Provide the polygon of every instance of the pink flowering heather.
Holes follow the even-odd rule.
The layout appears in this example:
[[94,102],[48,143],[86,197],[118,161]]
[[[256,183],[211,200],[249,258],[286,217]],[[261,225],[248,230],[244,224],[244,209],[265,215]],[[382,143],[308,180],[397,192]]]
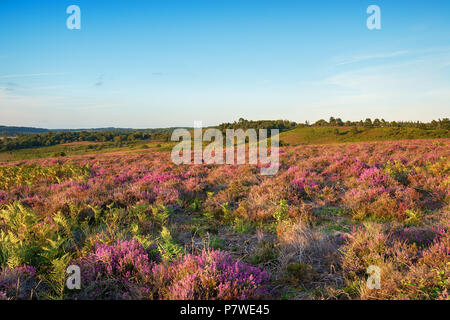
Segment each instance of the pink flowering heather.
[[406,227],[406,228],[393,231],[392,237],[397,240],[408,243],[414,243],[421,246],[427,246],[431,245],[435,241],[440,240],[447,232],[447,230],[441,227],[433,228],[432,229],[412,227]]
[[253,299],[265,297],[268,293],[267,284],[269,277],[268,273],[256,267],[251,266],[242,262],[233,260],[229,254],[223,251],[211,251],[203,250],[200,255],[188,255],[169,266],[155,266],[153,269],[153,276],[160,284],[165,283],[168,289],[160,291],[160,298],[189,300],[194,299]]
[[386,185],[387,181],[387,178],[379,168],[373,167],[363,170],[358,180],[366,183],[369,185],[374,187]]
[[[56,283],[51,283],[56,260],[68,252],[82,269],[82,289],[59,292],[57,297],[80,299],[236,299],[279,298],[281,294],[297,294],[299,298],[416,299],[448,299],[448,229],[450,193],[449,139],[437,139],[317,145],[282,146],[280,150],[280,168],[275,176],[260,176],[260,165],[174,165],[169,152],[151,148],[75,155],[52,159],[34,159],[0,164],[0,230],[9,236],[2,237],[0,267],[0,299],[28,299],[37,279],[47,279],[37,290],[40,298],[54,298]],[[354,284],[365,283],[367,266],[377,264],[387,271],[381,291],[360,290]],[[182,256],[171,262],[160,261],[155,246],[146,249],[151,240],[157,243],[161,252],[188,248],[199,254]],[[8,269],[6,265],[30,261],[37,271],[22,268]],[[206,245],[215,248],[233,248],[233,258],[224,251],[202,251]],[[162,226],[171,232],[170,241],[162,238]],[[302,283],[302,289],[292,288],[293,283]],[[256,263],[258,267],[243,263],[240,259]],[[15,289],[19,278],[21,288]],[[266,269],[275,276],[269,278]],[[137,240],[117,241],[124,238]]]
[[199,255],[187,255],[174,262],[157,264],[149,260],[148,254],[136,240],[120,241],[113,246],[105,245],[98,245],[94,252],[82,260],[82,269],[83,285],[91,290],[90,296],[101,296],[101,284],[108,280],[114,280],[114,286],[107,290],[120,290],[120,295],[115,298],[125,299],[134,295],[139,291],[142,297],[164,299],[181,299],[185,300],[198,299],[252,299],[265,297],[269,293],[266,287],[269,277],[268,273],[256,267],[251,266],[242,262],[233,260],[228,253],[221,251],[204,251]]
[[[35,298],[35,292],[33,292],[39,281],[35,278],[36,272],[35,268],[27,265],[23,266],[17,267],[12,269],[8,268],[3,269],[0,273],[0,300],[19,299],[19,300],[30,299]],[[20,285],[18,288],[18,283]]]
[[303,171],[297,167],[292,167],[287,170],[286,174],[289,176],[293,176],[291,183],[296,193],[300,194],[305,193],[311,193],[319,189],[319,181],[320,177],[318,177],[316,173],[310,170]]
[[139,242],[135,239],[127,241],[119,241],[114,245],[98,244],[94,252],[81,260],[83,279],[88,282],[98,279],[115,279],[124,282],[136,282],[141,280],[149,274],[151,269],[151,263],[147,252]]

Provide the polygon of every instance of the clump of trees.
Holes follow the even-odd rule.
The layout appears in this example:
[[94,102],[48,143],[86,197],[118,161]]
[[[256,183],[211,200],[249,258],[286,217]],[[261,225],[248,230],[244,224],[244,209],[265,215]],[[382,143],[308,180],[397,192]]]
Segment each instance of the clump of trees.
[[299,125],[295,122],[284,120],[260,120],[254,121],[241,118],[239,120],[232,123],[224,123],[220,124],[217,128],[222,131],[224,131],[227,129],[241,129],[245,130],[249,129],[253,129],[257,130],[262,129],[276,129],[280,130],[280,132],[289,130],[294,128]]
[[392,121],[390,122],[383,119],[376,119],[372,121],[369,117],[364,120],[356,121],[344,121],[339,118],[330,117],[329,121],[322,119],[317,121],[311,125],[306,121],[305,126],[321,127],[327,126],[336,127],[346,126],[348,127],[353,126],[357,126],[369,128],[386,127],[398,127],[409,128],[432,129],[441,129],[450,130],[450,122],[449,118],[434,120],[430,122],[410,121]]

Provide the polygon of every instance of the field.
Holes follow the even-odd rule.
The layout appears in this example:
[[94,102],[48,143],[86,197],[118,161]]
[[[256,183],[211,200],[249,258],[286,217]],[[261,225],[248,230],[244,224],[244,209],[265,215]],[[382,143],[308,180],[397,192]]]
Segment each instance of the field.
[[[95,150],[84,144],[25,150],[4,159],[0,166],[0,299],[380,299],[448,299],[450,267],[449,255],[450,139],[408,140],[354,143],[352,136],[365,133],[336,133],[332,142],[329,134],[322,141],[318,132],[329,128],[307,128],[281,133],[281,140],[291,144],[280,149],[280,170],[276,176],[263,177],[256,165],[222,166],[211,165],[177,166],[171,162],[167,146],[161,145],[120,149]],[[82,270],[82,286],[78,291],[66,288],[66,267],[77,264]],[[366,284],[369,266],[380,268],[381,289],[370,289]],[[377,140],[375,134],[359,140]],[[65,156],[53,157],[56,152],[64,152]]]

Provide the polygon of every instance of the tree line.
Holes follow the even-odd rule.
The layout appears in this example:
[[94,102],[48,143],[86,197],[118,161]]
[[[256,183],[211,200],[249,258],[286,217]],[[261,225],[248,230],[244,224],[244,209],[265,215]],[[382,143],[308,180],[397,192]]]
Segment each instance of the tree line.
[[58,145],[59,144],[78,142],[84,141],[93,142],[113,142],[114,144],[119,146],[125,143],[132,143],[136,141],[148,140],[159,141],[169,141],[172,129],[149,129],[144,131],[105,131],[99,132],[95,131],[69,132],[48,132],[41,134],[23,134],[16,137],[6,137],[0,138],[0,151],[10,151],[20,149]]
[[377,119],[366,118],[365,120],[353,121],[344,121],[340,118],[330,117],[328,121],[321,119],[311,124],[309,121],[302,123],[298,123],[286,120],[264,120],[254,121],[241,118],[239,120],[232,123],[223,123],[216,127],[225,132],[226,129],[257,129],[278,129],[281,131],[285,131],[293,129],[297,127],[350,127],[354,126],[359,127],[373,128],[382,127],[390,127],[430,129],[441,129],[450,130],[450,122],[449,118],[445,118],[431,121],[432,122],[408,121],[387,121],[383,119]]
[[321,119],[310,125],[308,121],[305,122],[305,126],[313,126],[317,127],[330,126],[334,127],[345,126],[349,127],[352,126],[357,126],[369,128],[384,127],[396,127],[428,129],[441,129],[450,130],[450,122],[449,118],[434,120],[430,122],[410,121],[387,121],[383,119],[379,119],[377,118],[372,121],[372,119],[368,118],[364,120],[356,121],[344,121],[339,118],[330,117],[329,121]]

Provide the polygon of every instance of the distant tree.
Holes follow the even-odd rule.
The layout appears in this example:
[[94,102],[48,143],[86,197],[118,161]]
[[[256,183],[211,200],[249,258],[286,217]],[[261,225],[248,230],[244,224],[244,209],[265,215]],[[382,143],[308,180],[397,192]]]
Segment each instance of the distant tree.
[[134,142],[136,139],[135,135],[132,133],[128,135],[127,140],[130,142]]
[[370,118],[367,118],[364,122],[363,126],[369,128],[371,128],[373,126],[372,122]]
[[423,129],[427,129],[427,125],[425,123],[419,122],[418,121],[417,126],[418,128]]
[[450,122],[449,118],[445,118],[441,120],[439,120],[439,126],[440,128],[450,130]]
[[329,120],[329,125],[331,126],[335,126],[336,124],[336,119],[334,117],[330,117]]
[[373,123],[373,126],[376,127],[381,127],[381,121],[377,118],[376,118]]
[[317,121],[314,123],[314,126],[328,126],[328,122],[327,122],[323,119],[321,119]]
[[115,136],[113,140],[116,146],[120,146],[122,142],[122,137],[120,136]]

